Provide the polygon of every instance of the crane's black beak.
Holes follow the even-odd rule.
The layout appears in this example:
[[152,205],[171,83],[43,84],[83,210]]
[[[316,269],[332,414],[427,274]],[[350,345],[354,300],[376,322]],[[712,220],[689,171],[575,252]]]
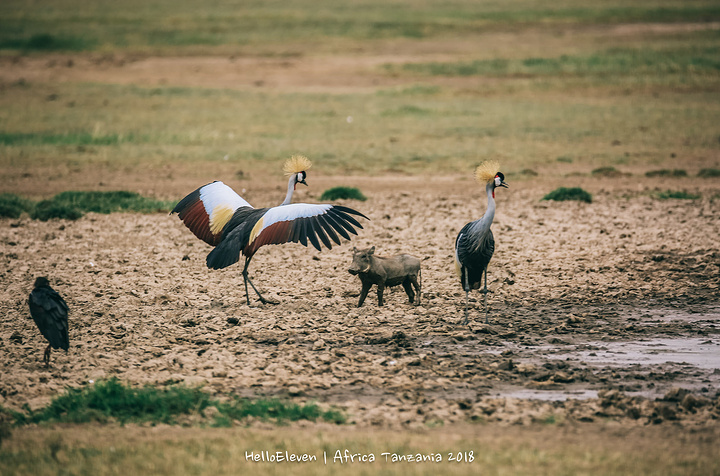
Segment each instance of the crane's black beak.
[[308,186],[308,185],[305,180],[305,179],[302,180],[296,183],[300,183],[305,185]]
[[500,187],[509,188],[509,186],[505,181],[501,181],[500,185],[499,185]]

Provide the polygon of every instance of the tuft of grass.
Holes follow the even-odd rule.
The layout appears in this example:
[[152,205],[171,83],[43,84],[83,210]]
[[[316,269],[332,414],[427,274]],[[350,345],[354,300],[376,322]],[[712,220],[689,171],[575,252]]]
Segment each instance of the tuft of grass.
[[510,59],[502,58],[455,62],[410,63],[401,65],[385,65],[385,69],[391,72],[403,71],[434,76],[484,76],[505,77],[592,76],[652,74],[699,74],[716,75],[720,69],[720,62],[717,58],[718,49],[714,46],[703,48],[692,47],[659,49],[651,48],[612,48],[585,56],[562,55],[557,57],[530,57],[522,59]]
[[364,201],[368,199],[357,187],[352,187],[338,186],[326,190],[321,194],[320,200],[330,200],[330,201],[342,199],[350,199]]
[[252,417],[264,420],[274,420],[278,422],[305,420],[315,421],[319,419],[338,424],[343,423],[347,420],[341,412],[334,410],[323,411],[315,404],[300,405],[275,399],[262,399],[254,400],[235,398],[222,402],[212,398],[199,387],[189,387],[182,385],[174,385],[163,388],[147,385],[136,388],[121,382],[116,377],[77,388],[69,388],[61,395],[54,398],[48,406],[36,411],[26,408],[26,413],[11,412],[16,425],[45,422],[56,423],[78,423],[118,421],[122,423],[135,422],[146,422],[172,424],[177,423],[177,417],[185,415],[201,415],[203,410],[213,405],[218,411],[211,426],[219,427],[231,426],[232,421]]
[[45,33],[39,33],[26,38],[11,37],[0,40],[0,49],[9,49],[25,51],[77,51],[90,50],[95,47],[96,42],[87,38],[76,37],[72,36],[62,36]]
[[260,418],[264,420],[273,419],[279,422],[304,420],[315,421],[319,419],[336,424],[343,424],[346,420],[345,416],[337,410],[330,410],[324,411],[315,404],[300,405],[275,399],[260,399],[256,400],[242,399],[234,399],[228,402],[216,404],[221,416],[214,421],[216,425],[228,420],[241,420],[248,417]]
[[44,133],[20,133],[0,132],[0,145],[65,145],[88,146],[118,145],[122,143],[139,143],[147,141],[147,137],[141,137],[131,133],[123,135],[115,134],[98,135],[87,132],[72,132],[59,134],[43,132]]
[[[720,8],[710,2],[682,2],[678,0],[659,2],[606,2],[596,5],[573,1],[550,5],[528,0],[488,4],[479,9],[476,2],[467,0],[413,3],[413,8],[402,8],[406,3],[361,1],[353,3],[300,0],[283,3],[283,8],[270,8],[266,2],[245,2],[240,12],[233,2],[211,2],[204,6],[202,14],[198,14],[197,3],[187,0],[144,2],[135,1],[93,4],[78,0],[65,0],[60,4],[49,2],[54,7],[34,8],[35,4],[19,0],[0,1],[0,47],[21,49],[32,48],[48,49],[101,47],[105,50],[149,48],[182,50],[197,46],[207,48],[221,45],[250,47],[262,50],[275,45],[278,54],[293,55],[296,49],[279,49],[277,45],[292,45],[305,41],[311,44],[367,42],[386,39],[431,39],[450,35],[456,37],[490,30],[512,31],[517,28],[545,29],[572,24],[618,24],[652,22],[671,22],[702,23],[716,20],[720,15]],[[564,66],[573,60],[550,58]],[[316,14],[307,14],[313,8],[319,8]]]
[[417,115],[421,116],[433,114],[431,110],[430,110],[413,105],[401,105],[396,109],[383,111],[381,115],[384,116],[410,116]]
[[625,174],[611,166],[606,166],[595,169],[590,174],[594,176],[609,177],[619,177]]
[[13,419],[12,413],[6,410],[0,404],[0,447],[2,447],[3,440],[8,439],[12,436],[12,427],[11,423]]
[[44,221],[47,221],[51,219],[59,219],[76,220],[82,217],[83,213],[78,208],[65,204],[57,203],[52,200],[44,200],[37,203],[30,214],[33,219]]
[[578,187],[569,188],[561,187],[544,196],[542,200],[564,201],[571,200],[582,201],[588,203],[592,202],[591,194]]
[[84,213],[91,212],[107,214],[115,212],[132,211],[146,213],[170,211],[175,204],[172,202],[160,201],[147,198],[134,192],[124,191],[67,191],[56,195],[52,199],[39,202],[31,213],[32,218],[45,221],[53,218],[68,219],[74,220],[82,217]]
[[148,421],[160,423],[174,423],[177,416],[202,410],[209,405],[210,397],[199,388],[190,388],[179,385],[161,389],[150,386],[134,388],[122,383],[116,378],[104,381],[99,381],[91,385],[77,388],[68,388],[65,393],[54,398],[48,406],[36,411],[29,411],[27,415],[16,414],[17,424],[48,422],[85,423],[94,421],[105,422],[114,419],[123,423]]
[[18,218],[25,212],[29,213],[33,210],[34,206],[33,202],[13,194],[5,193],[0,194],[0,217],[11,218]]
[[91,212],[107,214],[122,211],[151,212],[168,211],[172,209],[175,203],[155,200],[144,197],[137,193],[128,191],[67,191],[56,195],[52,200],[56,204],[70,207],[74,207],[84,212]]
[[695,200],[701,198],[701,194],[693,194],[686,191],[674,191],[669,190],[665,191],[659,192],[654,196],[660,200],[673,199],[680,199]]
[[720,177],[720,169],[712,168],[704,168],[699,171],[698,176],[699,177],[707,178],[716,177]]
[[565,163],[572,163],[573,161],[572,157],[568,156],[560,156],[556,158],[557,163],[558,162]]
[[129,211],[145,213],[166,212],[173,208],[176,202],[154,200],[142,196],[134,192],[124,191],[67,191],[56,195],[52,199],[40,201],[36,203],[13,194],[0,194],[0,217],[19,218],[23,212],[27,212],[34,219],[45,221],[53,218],[74,220],[80,218],[87,212],[91,212],[107,214],[115,212]]
[[672,169],[674,170],[666,169],[661,169],[659,170],[649,171],[644,174],[648,177],[668,176],[672,177],[683,177],[688,175],[684,169]]

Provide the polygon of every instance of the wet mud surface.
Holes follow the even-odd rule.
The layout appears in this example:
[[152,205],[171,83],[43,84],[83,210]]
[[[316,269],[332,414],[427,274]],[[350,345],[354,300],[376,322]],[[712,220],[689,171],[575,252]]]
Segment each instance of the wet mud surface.
[[[113,376],[136,384],[203,384],[209,392],[250,396],[266,395],[310,400],[344,409],[355,424],[403,428],[466,421],[510,422],[615,420],[630,425],[672,422],[688,425],[713,425],[720,419],[720,250],[719,184],[707,181],[700,200],[658,200],[630,185],[599,182],[587,185],[594,193],[593,203],[539,201],[554,186],[530,181],[511,182],[511,190],[499,190],[494,226],[496,249],[489,271],[489,324],[484,323],[482,295],[472,294],[470,326],[463,326],[464,294],[454,273],[453,242],[461,226],[483,214],[486,202],[482,189],[464,177],[449,178],[428,189],[422,177],[390,179],[347,178],[369,196],[368,202],[344,202],[371,218],[354,241],[321,253],[298,245],[268,246],[257,252],[249,271],[263,294],[281,304],[246,306],[240,265],[213,272],[204,266],[209,247],[195,238],[174,215],[90,214],[77,221],[0,220],[0,405],[13,408],[42,406],[66,387]],[[406,252],[422,259],[422,305],[410,305],[401,286],[385,291],[385,306],[379,309],[373,287],[363,307],[356,308],[361,282],[348,273],[353,247],[374,247],[382,257]],[[30,318],[26,300],[36,276],[46,275],[71,306],[70,352],[53,351],[51,368],[42,365],[43,340]],[[275,185],[257,184],[248,200],[257,207],[281,201]],[[294,201],[316,201],[324,186],[322,177]]]

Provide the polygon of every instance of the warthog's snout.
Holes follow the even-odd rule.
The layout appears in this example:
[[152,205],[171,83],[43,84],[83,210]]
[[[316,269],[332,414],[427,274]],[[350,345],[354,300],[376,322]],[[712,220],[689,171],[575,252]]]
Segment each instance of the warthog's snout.
[[369,265],[364,269],[362,270],[358,268],[360,267],[354,266],[348,269],[348,272],[353,275],[357,275],[361,273],[368,273],[370,270],[371,266]]

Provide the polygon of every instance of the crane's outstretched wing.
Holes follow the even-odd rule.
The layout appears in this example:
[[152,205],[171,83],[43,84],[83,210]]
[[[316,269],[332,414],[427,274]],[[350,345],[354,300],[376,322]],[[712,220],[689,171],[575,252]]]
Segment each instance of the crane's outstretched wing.
[[28,302],[30,309],[31,315],[38,328],[54,349],[61,348],[65,350],[69,349],[68,320],[68,307],[64,300],[56,291],[49,287],[37,287],[31,293]]
[[170,213],[178,213],[179,217],[195,236],[209,244],[214,246],[221,242],[223,229],[230,220],[237,209],[241,207],[253,207],[229,187],[222,182],[216,181],[200,187],[182,199]]
[[239,209],[227,225],[225,232],[220,243],[207,257],[208,268],[217,269],[226,267],[238,261],[240,253],[250,257],[263,245],[293,242],[307,246],[309,241],[319,252],[322,244],[330,250],[333,243],[341,244],[340,237],[350,239],[348,232],[357,235],[355,228],[364,228],[352,215],[368,219],[365,215],[353,209],[338,205],[297,203],[265,209]]

